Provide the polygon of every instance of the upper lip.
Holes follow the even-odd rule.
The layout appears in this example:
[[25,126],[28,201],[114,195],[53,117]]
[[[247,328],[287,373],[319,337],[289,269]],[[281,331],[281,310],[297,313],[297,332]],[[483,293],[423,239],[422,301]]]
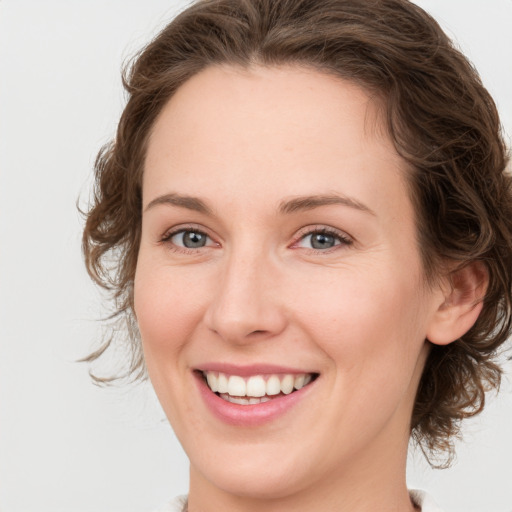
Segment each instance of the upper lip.
[[237,375],[242,377],[246,376],[266,374],[298,374],[319,373],[314,371],[273,364],[257,363],[246,365],[240,365],[228,363],[214,362],[202,364],[195,369],[204,372],[209,371],[218,372],[230,375]]

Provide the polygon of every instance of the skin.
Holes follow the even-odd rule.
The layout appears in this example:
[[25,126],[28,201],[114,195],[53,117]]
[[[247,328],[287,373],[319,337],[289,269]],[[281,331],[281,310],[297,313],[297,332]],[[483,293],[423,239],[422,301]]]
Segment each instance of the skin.
[[[413,511],[406,487],[405,472],[409,427],[415,394],[431,341],[448,344],[478,316],[478,308],[469,309],[453,293],[448,307],[446,286],[426,286],[416,239],[415,216],[404,179],[409,168],[397,154],[381,124],[378,105],[358,86],[312,70],[296,67],[238,69],[224,66],[207,68],[182,85],[157,118],[149,142],[143,181],[143,226],[134,288],[135,308],[149,374],[161,404],[191,461],[189,511],[204,511]],[[212,415],[199,395],[192,371],[213,360],[236,364],[278,364],[320,374],[311,389],[296,406],[272,421],[253,428],[228,425]],[[283,211],[282,203],[306,196],[344,198],[342,202]],[[170,231],[199,230],[208,235],[206,246],[191,250],[181,246],[181,235],[169,237]],[[335,232],[336,245],[329,249],[312,248],[310,233],[324,227]],[[176,201],[176,195],[200,199],[209,211],[201,211],[196,202]],[[472,283],[470,273],[459,281]]]

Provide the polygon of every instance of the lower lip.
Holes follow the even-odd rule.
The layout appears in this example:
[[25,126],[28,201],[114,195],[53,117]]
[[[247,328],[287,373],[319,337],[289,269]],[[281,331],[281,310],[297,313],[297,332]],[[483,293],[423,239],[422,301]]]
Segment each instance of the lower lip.
[[288,395],[280,396],[269,401],[258,404],[246,405],[234,404],[223,399],[209,389],[200,372],[194,372],[195,379],[202,397],[207,406],[214,415],[223,422],[231,425],[248,427],[261,425],[270,422],[283,415],[297,404],[309,393],[310,389],[316,381],[299,390],[293,392]]

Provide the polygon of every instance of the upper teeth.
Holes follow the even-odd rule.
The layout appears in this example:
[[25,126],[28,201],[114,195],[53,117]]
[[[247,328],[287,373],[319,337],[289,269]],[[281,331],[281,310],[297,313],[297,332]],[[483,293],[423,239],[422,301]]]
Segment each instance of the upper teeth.
[[203,373],[206,377],[208,385],[213,392],[224,393],[233,396],[242,397],[246,396],[255,397],[262,397],[266,395],[289,394],[295,389],[298,390],[305,386],[312,380],[312,374],[288,374],[256,375],[248,377],[243,377],[235,375],[228,375],[218,372],[207,371]]

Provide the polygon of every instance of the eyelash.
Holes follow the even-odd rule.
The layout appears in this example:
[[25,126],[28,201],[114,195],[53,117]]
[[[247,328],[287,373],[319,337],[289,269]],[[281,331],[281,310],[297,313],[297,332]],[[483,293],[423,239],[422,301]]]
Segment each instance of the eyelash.
[[[354,240],[346,234],[335,229],[323,226],[313,228],[304,228],[299,234],[291,245],[292,248],[299,248],[298,244],[309,236],[318,235],[320,234],[333,237],[338,243],[332,247],[327,249],[303,248],[307,251],[316,254],[328,254],[341,248],[351,246]],[[177,228],[167,232],[162,237],[160,242],[168,245],[172,251],[188,254],[196,254],[199,250],[209,246],[205,246],[197,248],[190,248],[179,246],[171,242],[173,237],[181,233],[192,232],[212,240],[210,236],[203,230],[192,226],[186,226]]]
[[335,229],[324,226],[317,226],[319,227],[312,228],[308,227],[301,231],[297,237],[295,242],[293,242],[292,247],[296,247],[309,236],[318,235],[324,235],[333,237],[339,243],[330,248],[321,250],[313,248],[302,248],[311,253],[318,254],[329,254],[334,251],[353,245],[353,239],[345,233]]
[[171,251],[187,254],[197,254],[197,251],[205,247],[195,248],[190,248],[179,246],[171,242],[172,238],[180,233],[184,234],[188,232],[194,233],[205,237],[211,240],[211,238],[204,230],[197,228],[193,226],[183,226],[172,230],[165,233],[159,242],[166,244]]

